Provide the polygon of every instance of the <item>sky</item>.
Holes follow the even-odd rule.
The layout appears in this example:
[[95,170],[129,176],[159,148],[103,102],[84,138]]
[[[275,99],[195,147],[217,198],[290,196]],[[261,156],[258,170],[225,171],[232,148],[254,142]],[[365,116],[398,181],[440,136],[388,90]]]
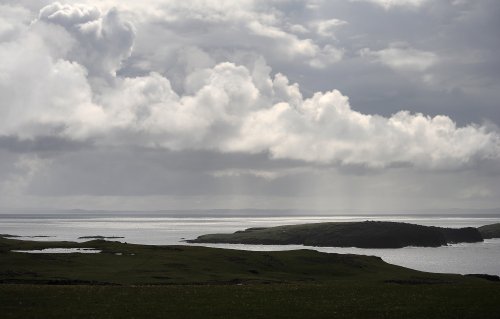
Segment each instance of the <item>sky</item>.
[[39,0],[0,0],[0,209],[73,209],[152,210],[225,208],[294,209],[345,211],[475,210],[500,208],[500,2],[495,0],[349,0],[133,1],[90,0],[62,2]]

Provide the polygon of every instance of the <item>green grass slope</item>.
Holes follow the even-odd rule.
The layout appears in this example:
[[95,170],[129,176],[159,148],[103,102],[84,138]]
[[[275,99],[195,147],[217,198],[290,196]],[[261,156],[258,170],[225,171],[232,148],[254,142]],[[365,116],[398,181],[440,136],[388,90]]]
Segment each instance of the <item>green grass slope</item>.
[[468,242],[479,242],[483,240],[477,229],[471,227],[456,229],[417,225],[405,223],[365,221],[367,222],[334,222],[281,226],[265,228],[251,228],[231,234],[213,234],[203,235],[188,242],[197,243],[222,243],[245,244],[271,244],[275,245],[290,244],[300,244],[311,246],[350,247],[371,248],[398,248],[409,246],[438,247],[449,243]]

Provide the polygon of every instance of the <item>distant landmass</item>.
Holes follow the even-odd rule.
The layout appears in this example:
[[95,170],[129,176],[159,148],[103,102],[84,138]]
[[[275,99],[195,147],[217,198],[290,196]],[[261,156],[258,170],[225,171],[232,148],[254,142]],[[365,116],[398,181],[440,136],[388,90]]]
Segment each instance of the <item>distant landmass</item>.
[[200,236],[196,239],[186,241],[192,243],[219,243],[242,244],[284,245],[291,244],[311,246],[336,247],[381,248],[400,248],[408,246],[431,247],[436,247],[454,243],[471,242],[483,242],[483,237],[478,229],[473,227],[460,228],[460,229],[418,225],[406,223],[374,221],[366,221],[364,222],[331,222],[271,227],[250,228],[230,234],[209,234]]
[[122,236],[106,236],[97,235],[93,236],[83,236],[77,238],[79,239],[116,239],[125,238]]

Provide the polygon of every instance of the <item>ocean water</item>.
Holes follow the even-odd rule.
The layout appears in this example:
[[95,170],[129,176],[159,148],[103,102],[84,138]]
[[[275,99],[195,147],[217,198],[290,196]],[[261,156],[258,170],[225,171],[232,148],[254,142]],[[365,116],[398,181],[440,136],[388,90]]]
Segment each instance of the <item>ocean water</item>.
[[[259,216],[247,217],[228,217],[224,216],[206,217],[182,217],[165,214],[99,214],[0,214],[0,234],[21,235],[21,239],[34,240],[60,240],[83,241],[90,240],[78,238],[85,236],[113,236],[124,237],[110,240],[132,243],[161,245],[186,244],[183,239],[192,239],[203,234],[232,232],[251,227],[259,227],[333,221],[337,222],[373,220],[405,222],[417,224],[457,228],[470,226],[475,227],[500,222],[500,216],[467,217],[463,216],[396,216],[392,215],[366,216],[290,216],[268,217]],[[500,275],[500,239],[492,239],[479,243],[457,244],[435,248],[409,247],[394,249],[373,249],[312,247],[297,245],[250,245],[204,244],[204,246],[250,250],[271,250],[314,249],[322,252],[370,255],[378,256],[390,263],[423,271],[446,273],[458,273],[462,274],[477,273]]]

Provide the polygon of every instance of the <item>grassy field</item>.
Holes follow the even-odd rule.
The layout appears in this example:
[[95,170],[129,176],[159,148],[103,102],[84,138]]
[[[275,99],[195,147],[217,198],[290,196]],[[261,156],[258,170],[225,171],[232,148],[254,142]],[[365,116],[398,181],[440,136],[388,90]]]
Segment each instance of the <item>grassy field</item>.
[[494,284],[430,285],[410,285],[340,282],[326,285],[302,284],[248,285],[154,286],[121,287],[113,286],[52,286],[30,285],[0,285],[0,299],[2,318],[201,318],[499,318],[500,292],[499,286]]
[[[376,257],[330,254],[307,250],[272,252],[253,252],[190,246],[155,246],[135,245],[99,240],[84,243],[23,241],[0,238],[0,318],[500,318],[500,283],[473,277],[425,273],[388,264]],[[88,247],[102,249],[102,254],[30,254],[10,252],[14,249],[40,249],[50,247]]]

